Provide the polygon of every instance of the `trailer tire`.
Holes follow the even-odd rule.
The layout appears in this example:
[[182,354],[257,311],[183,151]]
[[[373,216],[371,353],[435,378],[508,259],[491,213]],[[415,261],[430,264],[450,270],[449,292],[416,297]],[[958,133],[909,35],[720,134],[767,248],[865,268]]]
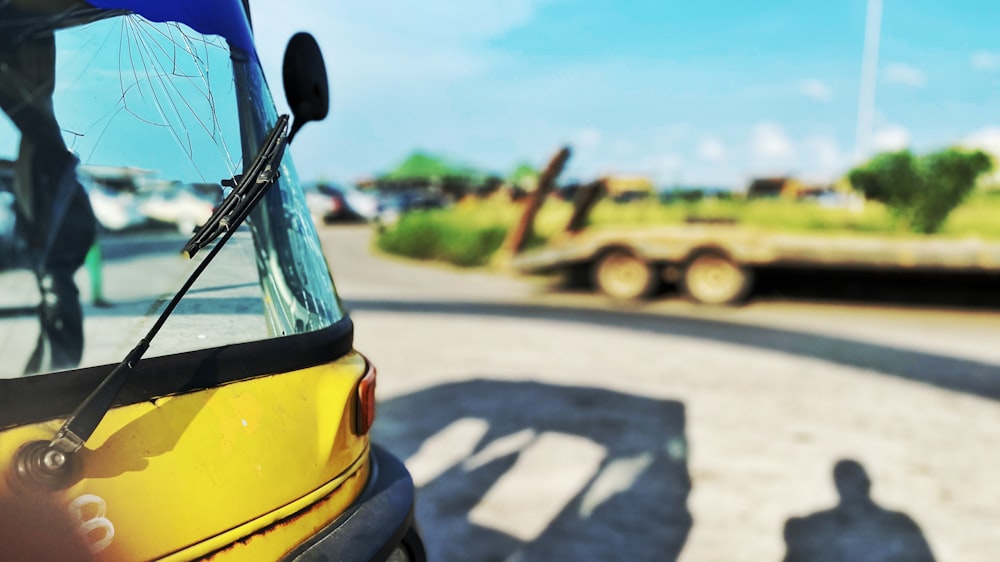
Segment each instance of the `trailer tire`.
[[623,300],[638,300],[649,296],[656,290],[659,279],[657,273],[651,265],[633,253],[624,249],[613,249],[603,254],[594,264],[592,274],[594,285],[606,295],[613,298]]
[[696,256],[687,264],[682,277],[683,291],[689,299],[699,303],[715,305],[729,305],[741,302],[749,293],[752,283],[752,273],[723,254],[714,252],[706,252]]

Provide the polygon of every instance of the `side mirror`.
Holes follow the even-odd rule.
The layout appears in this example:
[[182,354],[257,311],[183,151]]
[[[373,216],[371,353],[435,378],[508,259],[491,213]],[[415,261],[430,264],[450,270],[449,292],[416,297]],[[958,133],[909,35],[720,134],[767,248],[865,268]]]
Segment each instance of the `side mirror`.
[[321,51],[314,37],[310,33],[298,32],[290,39],[286,48],[283,64],[283,84],[287,102],[293,115],[293,119],[288,139],[289,144],[299,129],[308,121],[320,121],[326,117],[329,109],[329,91],[327,75]]

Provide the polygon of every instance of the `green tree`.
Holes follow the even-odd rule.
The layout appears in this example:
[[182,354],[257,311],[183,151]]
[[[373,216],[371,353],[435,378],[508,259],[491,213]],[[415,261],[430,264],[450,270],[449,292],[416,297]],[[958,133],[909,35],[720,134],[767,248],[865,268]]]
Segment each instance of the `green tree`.
[[972,190],[978,177],[992,169],[993,163],[989,155],[981,151],[966,151],[954,148],[950,148],[921,156],[916,156],[908,150],[879,154],[866,163],[850,171],[847,177],[854,188],[864,194],[866,198],[884,203],[896,216],[906,221],[912,231],[931,234],[939,230],[953,209],[960,205]]
[[526,187],[521,184],[530,183],[536,183],[540,175],[540,172],[527,163],[521,163],[511,172],[507,179],[510,184],[521,187]]
[[450,161],[443,157],[419,151],[414,151],[394,170],[381,177],[385,179],[432,179],[455,178],[471,178],[478,179],[486,175],[470,166]]

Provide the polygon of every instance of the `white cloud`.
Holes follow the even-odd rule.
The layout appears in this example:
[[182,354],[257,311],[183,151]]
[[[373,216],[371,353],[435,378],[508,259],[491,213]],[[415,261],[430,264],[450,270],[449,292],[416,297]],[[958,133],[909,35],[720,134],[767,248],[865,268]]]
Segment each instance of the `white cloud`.
[[655,183],[662,184],[669,183],[675,179],[683,167],[684,161],[680,155],[672,153],[664,153],[646,159],[641,167],[641,171],[653,179]]
[[982,150],[995,155],[1000,155],[1000,127],[996,126],[989,126],[974,132],[961,141],[961,145],[965,147]]
[[908,147],[910,143],[910,137],[909,132],[905,127],[895,124],[888,124],[875,131],[873,137],[873,145],[876,150],[881,151],[897,151]]
[[364,2],[309,0],[294,0],[289,3],[256,3],[253,12],[254,20],[269,24],[256,26],[258,48],[269,76],[281,76],[280,68],[285,42],[295,32],[303,29],[314,34],[323,49],[335,101],[341,104],[364,103],[374,97],[399,96],[401,91],[413,95],[420,88],[441,90],[449,81],[478,75],[487,71],[500,60],[498,54],[489,47],[488,42],[531,22],[541,0],[482,0],[475,2],[445,0],[427,3],[415,0],[375,0]]
[[601,144],[602,136],[599,130],[592,127],[579,130],[571,136],[571,145],[573,149],[581,152],[592,151],[598,148]]
[[843,155],[836,139],[831,136],[812,136],[803,141],[804,148],[813,161],[814,165],[825,172],[834,170],[843,164]]
[[799,92],[805,96],[816,101],[827,102],[831,100],[833,96],[832,89],[823,81],[816,79],[807,79],[799,83]]
[[393,34],[412,34],[437,37],[446,40],[481,40],[500,36],[531,21],[538,3],[532,0],[478,0],[474,3],[463,0],[438,0],[431,2],[420,0],[370,0],[366,2],[350,2],[345,4],[347,13],[361,21],[381,27]]
[[569,135],[569,145],[571,152],[567,174],[588,178],[607,172],[607,151],[602,145],[604,139],[601,131],[593,127],[588,127],[578,130]]
[[726,160],[727,152],[725,144],[719,139],[712,137],[707,137],[701,140],[697,148],[697,153],[700,158],[706,161],[713,162],[722,162]]
[[[341,0],[291,0],[282,3],[254,2],[252,11],[258,48],[265,71],[274,92],[279,112],[288,111],[280,90],[281,67],[285,43],[296,31],[311,31],[323,49],[331,90],[331,114],[327,120],[305,128],[294,152],[301,177],[355,177],[369,174],[416,147],[462,152],[453,139],[468,138],[470,129],[484,126],[497,118],[486,114],[472,123],[447,117],[453,99],[465,101],[473,87],[509,60],[508,55],[491,42],[518,28],[532,24],[540,4],[550,0],[445,0],[428,3],[416,0],[375,0],[364,2]],[[556,137],[537,132],[535,143],[511,138],[506,146],[530,144],[548,146]]]
[[795,147],[785,131],[779,124],[772,122],[760,122],[752,127],[750,141],[750,147],[753,154],[760,158],[776,160],[789,158],[795,155]]
[[808,137],[802,141],[803,151],[806,159],[801,172],[803,178],[818,183],[834,181],[838,176],[842,175],[849,161],[835,137],[828,135],[817,135]]
[[885,77],[887,81],[894,83],[912,87],[917,87],[925,85],[927,80],[924,72],[917,68],[903,63],[890,63],[885,68]]
[[970,63],[974,69],[986,71],[993,71],[1000,70],[1000,53],[985,51],[976,51],[970,57]]
[[650,131],[649,142],[656,145],[673,145],[679,143],[688,143],[698,134],[698,130],[695,126],[685,123],[674,123],[667,125],[654,126]]
[[[966,148],[982,150],[992,155],[995,163],[1000,162],[1000,126],[989,126],[974,132],[961,141],[960,145]],[[995,183],[1000,182],[1000,170],[996,169],[991,173],[987,180]]]
[[629,157],[635,154],[636,150],[636,145],[632,141],[625,139],[616,139],[611,145],[609,150],[612,156],[624,158],[625,157]]

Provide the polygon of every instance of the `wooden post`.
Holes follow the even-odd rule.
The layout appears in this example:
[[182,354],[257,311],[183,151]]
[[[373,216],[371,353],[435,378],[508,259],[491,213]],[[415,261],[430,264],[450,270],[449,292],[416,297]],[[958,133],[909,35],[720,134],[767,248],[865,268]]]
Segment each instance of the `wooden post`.
[[517,225],[509,234],[505,243],[505,247],[512,256],[521,251],[533,232],[533,224],[538,211],[541,207],[546,197],[555,185],[555,181],[561,173],[570,156],[570,147],[563,147],[551,160],[540,176],[536,190],[528,196],[523,213]]
[[606,179],[602,178],[580,187],[573,198],[573,213],[565,229],[567,233],[574,234],[584,229],[588,218],[593,208],[600,199],[606,192]]

